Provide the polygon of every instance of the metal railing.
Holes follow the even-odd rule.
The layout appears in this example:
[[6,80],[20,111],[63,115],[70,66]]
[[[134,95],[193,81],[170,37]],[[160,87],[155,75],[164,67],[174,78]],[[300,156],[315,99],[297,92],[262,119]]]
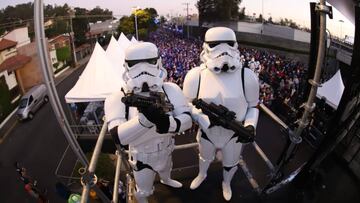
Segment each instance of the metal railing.
[[[105,122],[98,137],[96,145],[90,163],[89,167],[86,173],[82,179],[83,187],[82,198],[81,202],[84,203],[88,202],[90,188],[96,183],[97,179],[96,175],[94,174],[96,167],[98,158],[101,151],[102,144],[105,137],[107,126],[106,122]],[[128,162],[127,160],[123,160],[121,154],[126,152],[117,150],[116,153],[117,160],[116,163],[116,168],[113,193],[112,202],[118,202],[119,178],[120,180],[121,165],[122,161]],[[261,189],[259,185],[248,168],[246,163],[242,156],[239,159],[239,164],[246,176],[250,184],[259,195],[261,193]],[[275,167],[255,141],[249,146],[253,146],[255,150],[260,156],[264,161],[270,170],[270,176],[274,174]],[[130,174],[130,171],[125,171],[127,180],[127,202],[134,202],[134,193],[133,195],[134,182],[133,178]],[[264,105],[260,105],[260,109],[276,122],[280,125],[285,129],[289,128],[287,125]],[[183,150],[198,147],[198,143],[194,142],[175,146],[173,150]],[[180,168],[173,168],[172,171],[180,171],[190,167],[182,167]],[[132,170],[127,168],[126,170]]]

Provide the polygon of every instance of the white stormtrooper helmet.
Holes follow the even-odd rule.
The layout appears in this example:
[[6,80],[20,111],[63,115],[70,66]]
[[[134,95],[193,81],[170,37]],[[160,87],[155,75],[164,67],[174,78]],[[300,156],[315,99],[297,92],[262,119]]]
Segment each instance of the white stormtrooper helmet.
[[161,89],[164,80],[167,76],[167,72],[162,66],[161,59],[159,56],[157,47],[153,43],[145,42],[140,42],[130,45],[125,51],[125,61],[124,65],[125,67],[125,71],[123,75],[123,78],[126,84],[126,91],[135,93],[151,91],[157,91]]
[[207,68],[216,73],[225,72],[235,72],[237,69],[243,67],[240,58],[240,54],[234,31],[228,28],[224,27],[215,27],[208,30],[205,35],[205,41],[203,45],[203,50],[200,55],[201,61],[205,64]]

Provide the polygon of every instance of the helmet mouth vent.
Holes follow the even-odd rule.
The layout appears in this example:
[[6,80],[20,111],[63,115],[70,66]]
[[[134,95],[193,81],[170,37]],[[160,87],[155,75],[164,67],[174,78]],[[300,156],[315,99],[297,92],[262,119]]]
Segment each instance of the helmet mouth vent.
[[142,72],[133,78],[134,79],[139,77],[143,75],[148,75],[154,77],[156,76],[152,74],[144,71]]

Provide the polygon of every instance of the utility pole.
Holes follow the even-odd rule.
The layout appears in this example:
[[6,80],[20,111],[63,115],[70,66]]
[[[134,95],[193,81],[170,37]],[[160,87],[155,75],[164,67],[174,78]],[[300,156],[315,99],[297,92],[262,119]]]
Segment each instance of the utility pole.
[[187,32],[187,37],[189,40],[189,7],[190,3],[184,3],[182,4],[186,6],[186,14],[187,12],[186,17]]
[[71,7],[69,11],[68,11],[70,19],[70,36],[72,49],[74,62],[75,67],[77,64],[77,60],[75,47],[74,42],[74,36],[73,27],[72,18],[76,17],[75,16],[75,12]]

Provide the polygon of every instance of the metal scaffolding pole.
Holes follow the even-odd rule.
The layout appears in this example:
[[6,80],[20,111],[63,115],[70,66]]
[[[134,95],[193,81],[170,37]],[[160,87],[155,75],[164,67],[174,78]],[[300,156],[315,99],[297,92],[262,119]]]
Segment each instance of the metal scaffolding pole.
[[60,101],[56,88],[51,64],[48,57],[48,51],[47,42],[44,30],[44,16],[43,5],[44,5],[42,0],[34,0],[34,25],[35,37],[37,44],[37,51],[39,56],[40,62],[40,66],[42,70],[44,81],[48,91],[48,95],[53,109],[58,122],[70,146],[83,166],[86,167],[88,166],[88,161],[86,157],[76,139],[74,135],[68,122]]
[[[97,181],[97,176],[96,178],[95,172],[99,156],[101,152],[101,150],[105,136],[107,129],[107,124],[105,120],[99,135],[92,155],[87,172],[82,177],[81,181],[83,185],[83,190],[82,194],[81,203],[87,203],[88,201],[89,194],[90,190],[91,187],[96,185]],[[97,194],[103,202],[107,202],[110,203],[110,201],[108,197],[97,187],[92,188],[95,190]]]
[[119,182],[120,178],[121,164],[122,160],[121,159],[120,153],[117,149],[116,153],[117,161],[116,166],[116,170],[114,182],[113,194],[113,198],[112,202],[115,203],[119,202],[118,201],[119,192],[118,194],[119,188]]
[[263,191],[268,194],[273,192],[281,187],[286,183],[292,181],[297,174],[301,171],[303,165],[290,175],[290,176],[283,180],[278,179],[283,170],[285,166],[289,161],[293,155],[296,148],[302,141],[302,133],[304,129],[308,126],[309,122],[309,118],[315,107],[315,101],[317,90],[320,85],[319,83],[320,81],[321,72],[324,58],[326,41],[326,14],[332,15],[330,7],[326,6],[326,0],[321,0],[316,6],[315,11],[319,13],[320,18],[319,31],[318,50],[317,55],[316,66],[314,76],[309,82],[311,85],[311,89],[306,103],[304,107],[304,112],[301,119],[299,121],[299,125],[294,132],[290,131],[289,132],[290,143],[284,151],[284,155],[276,167],[274,175],[266,186]]

